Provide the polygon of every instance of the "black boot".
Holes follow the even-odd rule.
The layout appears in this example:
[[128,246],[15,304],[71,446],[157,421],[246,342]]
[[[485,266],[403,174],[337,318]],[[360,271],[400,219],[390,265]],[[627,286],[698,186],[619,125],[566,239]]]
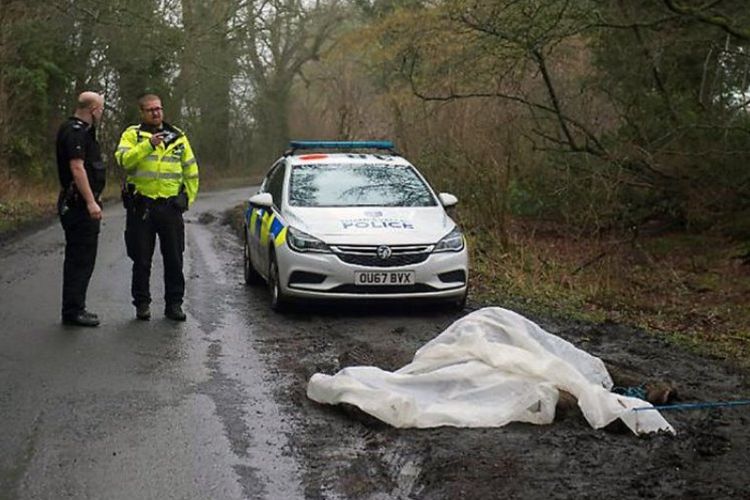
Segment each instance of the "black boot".
[[165,315],[166,317],[175,321],[186,321],[186,315],[183,311],[180,304],[168,304],[165,309]]
[[149,304],[140,304],[136,306],[136,318],[143,321],[147,321],[150,320],[151,314]]
[[82,313],[82,314],[95,320],[99,320],[99,318],[97,314],[89,311],[88,310],[84,310]]
[[98,326],[100,323],[99,319],[83,311],[76,314],[68,316],[63,316],[62,321],[63,324],[77,326],[94,327]]

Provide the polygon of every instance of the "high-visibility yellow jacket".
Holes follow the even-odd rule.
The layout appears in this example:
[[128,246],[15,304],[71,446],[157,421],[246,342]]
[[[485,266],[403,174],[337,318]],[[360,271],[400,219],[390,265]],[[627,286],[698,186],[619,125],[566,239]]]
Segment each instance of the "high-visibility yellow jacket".
[[127,128],[122,135],[115,156],[117,163],[125,170],[128,182],[135,186],[136,192],[153,199],[170,197],[178,194],[183,184],[190,204],[194,201],[199,187],[198,166],[187,136],[176,127],[168,126],[168,130],[176,131],[180,135],[166,146],[162,143],[155,147],[150,143],[151,133],[141,129],[141,125],[134,125]]

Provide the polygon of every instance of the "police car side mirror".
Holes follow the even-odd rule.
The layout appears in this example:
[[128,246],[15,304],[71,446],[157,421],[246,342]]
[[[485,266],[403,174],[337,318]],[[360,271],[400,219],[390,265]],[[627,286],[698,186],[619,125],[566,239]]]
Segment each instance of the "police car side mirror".
[[457,197],[449,193],[439,193],[438,197],[445,208],[447,208],[457,205],[458,201]]
[[248,201],[250,205],[268,208],[271,208],[273,204],[273,196],[269,193],[258,193],[258,194],[251,196]]

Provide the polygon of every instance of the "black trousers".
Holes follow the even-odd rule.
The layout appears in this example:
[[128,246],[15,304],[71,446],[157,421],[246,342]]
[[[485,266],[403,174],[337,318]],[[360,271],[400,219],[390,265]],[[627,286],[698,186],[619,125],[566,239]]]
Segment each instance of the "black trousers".
[[66,212],[59,217],[65,233],[65,251],[63,271],[62,312],[62,317],[72,317],[85,310],[87,289],[95,265],[100,227],[100,221],[91,219],[85,206],[74,205],[68,208]]
[[131,290],[134,306],[151,303],[150,284],[151,264],[157,235],[158,235],[164,267],[165,304],[182,305],[185,285],[183,270],[184,234],[184,223],[181,210],[165,200],[147,200],[127,210],[125,237],[127,253],[133,262]]

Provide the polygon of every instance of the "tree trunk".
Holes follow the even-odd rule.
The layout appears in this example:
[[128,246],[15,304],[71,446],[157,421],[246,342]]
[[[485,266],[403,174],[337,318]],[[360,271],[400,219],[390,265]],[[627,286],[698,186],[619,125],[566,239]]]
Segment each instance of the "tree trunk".
[[231,105],[230,93],[236,65],[232,43],[228,38],[228,21],[234,14],[232,9],[236,8],[230,0],[224,0],[207,3],[194,0],[182,0],[184,33],[183,51],[180,60],[180,71],[175,83],[174,99],[187,120],[191,141],[202,164],[224,169],[230,165],[230,127]]
[[264,166],[268,165],[281,155],[288,145],[289,137],[288,114],[290,98],[291,81],[277,83],[271,88],[262,89],[256,103],[256,116],[258,124],[256,150],[258,155],[257,160]]
[[11,107],[11,88],[6,68],[9,68],[15,53],[15,48],[12,37],[12,27],[24,13],[23,2],[10,0],[0,0],[0,178],[10,174],[9,156],[11,120],[13,113]]

